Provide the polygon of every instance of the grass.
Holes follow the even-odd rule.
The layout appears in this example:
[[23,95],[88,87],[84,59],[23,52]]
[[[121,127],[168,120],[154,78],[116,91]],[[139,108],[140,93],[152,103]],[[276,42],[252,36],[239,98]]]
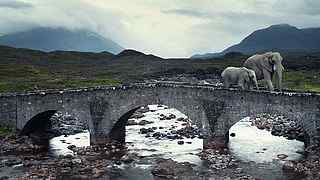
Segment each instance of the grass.
[[12,128],[0,126],[0,136],[9,135],[13,133],[13,129]]
[[320,72],[318,71],[305,71],[307,70],[299,71],[294,71],[290,70],[292,71],[287,71],[284,73],[284,77],[283,82],[285,88],[304,91],[309,91],[320,92],[320,81],[319,76],[320,78]]
[[46,89],[59,89],[72,88],[89,87],[105,85],[117,85],[121,83],[121,81],[114,79],[110,78],[100,79],[60,79],[52,78],[50,79],[43,80],[39,79],[38,81],[29,80],[23,81],[7,81],[9,82],[1,81],[0,84],[0,92],[18,92],[35,90]]
[[[123,71],[117,72],[115,68],[109,71],[98,71],[93,76],[87,77],[85,75],[71,69],[65,70],[58,72],[50,72],[50,69],[29,65],[15,65],[11,64],[3,65],[0,65],[0,92],[18,92],[43,89],[60,89],[69,88],[90,87],[104,85],[116,85],[121,84],[123,75],[129,77],[130,74]],[[308,71],[306,70],[285,70],[283,77],[283,87],[289,89],[304,91],[311,91],[320,92],[320,70],[314,70]],[[201,62],[201,63],[193,65],[191,71],[195,71],[203,70],[208,73],[212,73],[216,71],[220,71],[231,64],[237,66],[236,62],[222,64],[221,62],[207,63]],[[171,74],[179,73],[178,69],[173,69]],[[180,72],[186,72],[190,71],[185,69],[181,68]],[[133,78],[138,79],[142,76],[138,74]],[[129,72],[133,75],[135,75],[133,71]],[[117,74],[118,78],[114,78]],[[112,70],[116,72],[111,73]]]
[[[201,77],[214,74],[219,77],[223,69],[229,66],[241,67],[247,56],[227,57],[218,59],[202,60],[180,59],[165,59],[155,58],[148,56],[130,56],[118,57],[97,53],[83,53],[69,52],[51,53],[22,49],[17,49],[0,46],[0,92],[17,92],[44,89],[60,89],[69,88],[88,87],[104,85],[117,85],[121,83],[128,83],[140,81],[145,79],[162,77],[167,76],[175,76],[181,74],[192,74],[196,76]],[[284,62],[285,69],[283,83],[284,88],[307,91],[313,91],[320,92],[320,56],[311,57],[295,56],[293,57],[286,57]]]
[[61,69],[57,72],[56,70],[51,73],[52,69],[32,65],[18,64],[0,64],[0,92],[18,92],[35,90],[44,89],[60,89],[69,88],[90,87],[104,85],[117,85],[121,83],[121,81],[113,77],[107,72],[100,74],[95,77],[87,77],[80,72],[70,68],[66,69]]

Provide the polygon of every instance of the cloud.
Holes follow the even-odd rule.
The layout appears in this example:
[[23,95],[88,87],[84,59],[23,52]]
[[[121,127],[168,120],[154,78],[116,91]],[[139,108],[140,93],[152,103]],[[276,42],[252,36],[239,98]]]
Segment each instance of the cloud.
[[150,53],[164,57],[188,57],[195,53],[215,52],[220,51],[229,46],[240,41],[245,37],[255,30],[267,27],[273,24],[286,23],[302,28],[305,27],[315,27],[319,26],[320,18],[320,1],[310,0],[218,0],[163,0],[159,1],[141,0],[130,1],[126,0],[109,1],[99,0],[70,0],[66,1],[48,0],[0,0],[0,33],[9,33],[28,29],[39,26],[46,27],[62,27],[70,29],[87,29],[100,34],[115,41],[126,48],[133,48],[146,53]]
[[206,13],[195,10],[189,9],[172,9],[170,10],[163,10],[160,12],[167,14],[173,14],[182,15],[195,17],[204,18],[202,17],[206,17],[209,15]]
[[14,9],[29,8],[33,7],[32,4],[17,0],[1,0],[0,3],[0,8],[10,8]]
[[320,1],[316,0],[293,0],[289,1],[280,1],[276,3],[273,4],[273,7],[275,10],[284,12],[288,14],[295,15],[309,15],[311,16],[320,15]]

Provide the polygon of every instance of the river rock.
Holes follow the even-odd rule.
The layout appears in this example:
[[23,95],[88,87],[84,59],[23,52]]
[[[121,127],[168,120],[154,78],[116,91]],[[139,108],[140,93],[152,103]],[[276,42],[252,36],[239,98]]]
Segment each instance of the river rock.
[[154,132],[155,131],[151,128],[141,128],[140,131],[141,134],[145,134]]
[[77,147],[74,145],[69,145],[67,148],[71,150],[72,150]]
[[190,173],[194,172],[193,168],[193,165],[187,162],[179,163],[170,159],[158,159],[156,163],[157,164],[152,167],[152,174],[155,176],[168,179],[177,179],[179,175],[180,176],[188,177],[188,175],[192,175]]
[[231,155],[223,151],[212,149],[204,149],[199,155],[202,160],[206,160],[210,165],[210,168],[217,170],[219,170],[237,166],[236,161]]
[[136,120],[130,119],[129,119],[127,123],[128,126],[134,125],[138,125],[138,122],[134,121]]
[[129,118],[138,119],[145,117],[146,116],[142,113],[136,112],[138,113],[135,113]]
[[7,159],[2,161],[3,164],[4,162],[4,165],[8,166],[12,166],[20,164],[22,164],[22,161],[21,160],[16,158],[11,158],[13,159]]
[[289,155],[282,154],[278,154],[277,157],[282,160],[283,159],[287,158],[288,156]]
[[275,115],[264,114],[260,114],[256,116],[251,118],[250,120],[252,123],[252,125],[257,127],[260,129],[265,129],[271,131],[271,134],[277,136],[283,136],[290,140],[292,139],[296,139],[304,142],[305,136],[303,129],[300,124],[287,118],[283,116],[274,114]]
[[176,121],[187,122],[188,122],[188,119],[186,118],[180,117],[176,119],[178,120]]
[[129,153],[121,157],[121,161],[127,164],[130,163],[131,163],[137,159],[138,159],[138,154],[134,153]]
[[142,120],[139,122],[138,121],[138,125],[142,125],[140,126],[153,123],[152,121]]
[[287,161],[283,164],[282,168],[283,170],[288,171],[293,171],[295,168],[295,164],[291,161]]

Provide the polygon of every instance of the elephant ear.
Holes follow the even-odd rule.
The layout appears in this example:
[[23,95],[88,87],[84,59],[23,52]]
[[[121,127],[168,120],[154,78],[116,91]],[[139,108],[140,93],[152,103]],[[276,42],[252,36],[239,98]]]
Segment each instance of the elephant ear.
[[261,64],[263,68],[270,72],[273,72],[274,63],[273,60],[273,54],[271,52],[267,52],[269,53],[266,53],[262,55]]

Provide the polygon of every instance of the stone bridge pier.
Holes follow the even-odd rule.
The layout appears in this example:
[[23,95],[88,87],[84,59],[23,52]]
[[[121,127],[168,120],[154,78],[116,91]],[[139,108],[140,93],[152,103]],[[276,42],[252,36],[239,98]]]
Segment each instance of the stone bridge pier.
[[204,148],[224,147],[228,141],[228,132],[232,125],[233,125],[245,117],[263,113],[283,115],[299,123],[303,128],[309,139],[305,139],[308,144],[316,142],[313,140],[319,136],[320,118],[320,95],[309,93],[288,92],[246,91],[235,90],[205,85],[202,86],[183,84],[154,83],[156,84],[136,84],[125,86],[88,88],[73,90],[36,92],[23,94],[4,94],[0,95],[0,123],[12,126],[27,134],[37,129],[45,127],[46,123],[50,123],[49,119],[53,112],[60,111],[74,116],[82,121],[86,121],[88,125],[92,144],[103,144],[111,140],[125,141],[125,126],[129,118],[139,107],[154,104],[162,104],[171,108],[175,108],[186,115],[202,130],[204,137]]

